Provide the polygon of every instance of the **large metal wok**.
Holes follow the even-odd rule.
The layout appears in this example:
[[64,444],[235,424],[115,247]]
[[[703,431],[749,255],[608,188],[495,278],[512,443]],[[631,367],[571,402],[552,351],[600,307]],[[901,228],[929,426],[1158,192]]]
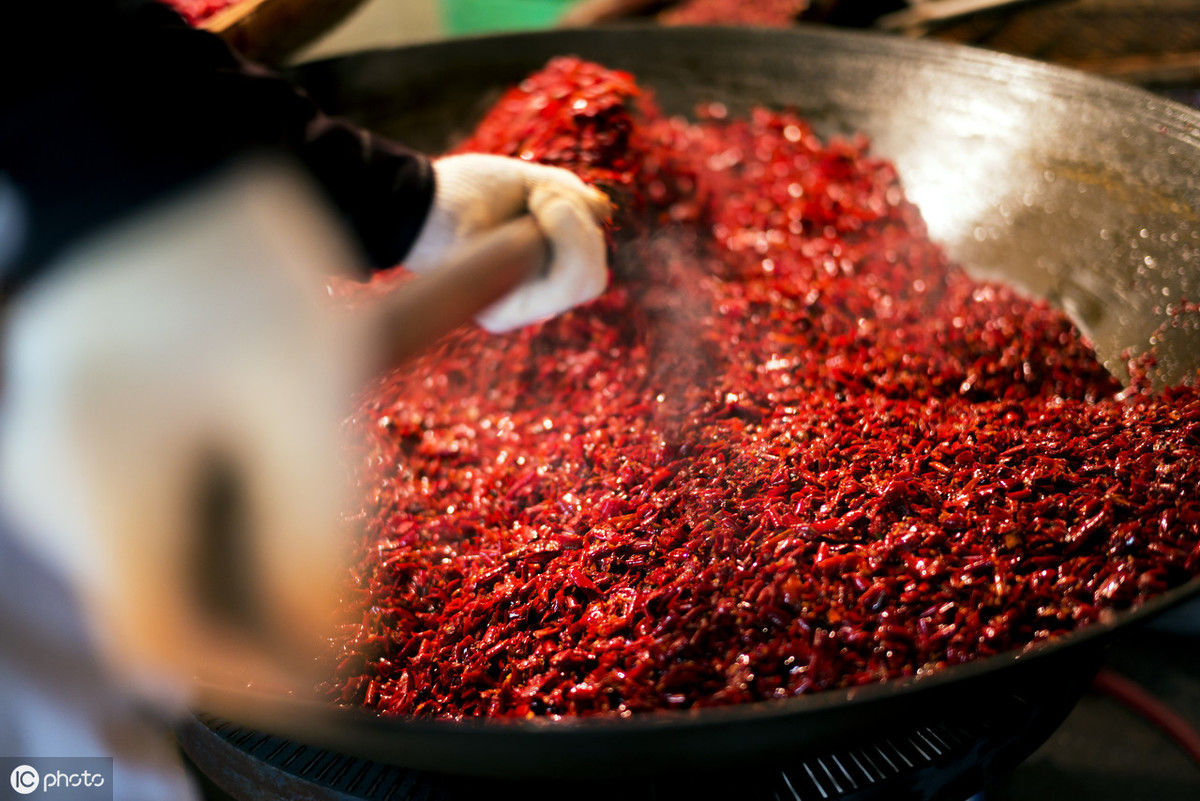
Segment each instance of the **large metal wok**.
[[[1200,113],[1131,88],[1022,60],[946,45],[819,30],[672,29],[621,27],[460,40],[353,56],[302,66],[294,74],[326,108],[417,146],[437,152],[469,129],[500,91],[557,54],[573,53],[634,72],[670,112],[688,113],[698,101],[721,100],[736,114],[755,104],[798,107],[824,135],[862,131],[873,139],[876,152],[894,160],[909,194],[925,211],[932,234],[959,260],[980,274],[1000,277],[1061,304],[1094,339],[1111,368],[1120,372],[1121,349],[1144,350],[1170,302],[1200,295]],[[1116,632],[1200,593],[1199,577],[1142,607],[1029,652],[996,656],[924,677],[759,704],[608,720],[456,722],[377,718],[294,698],[214,692],[203,704],[209,711],[237,710],[237,719],[345,753],[417,768],[500,776],[588,776],[690,769],[781,758],[813,747],[827,747],[913,719],[1005,703],[1014,694],[1050,696],[1070,706],[1086,685],[1105,643]],[[1159,345],[1161,375],[1173,382],[1200,367],[1200,333],[1185,327],[1169,329]]]

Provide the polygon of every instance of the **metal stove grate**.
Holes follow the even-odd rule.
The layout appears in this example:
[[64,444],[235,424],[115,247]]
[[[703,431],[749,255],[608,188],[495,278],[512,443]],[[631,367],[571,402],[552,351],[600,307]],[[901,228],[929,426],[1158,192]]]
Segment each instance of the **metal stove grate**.
[[888,738],[868,746],[837,752],[804,760],[799,766],[781,771],[781,779],[792,797],[800,801],[811,799],[841,799],[875,785],[882,785],[901,776],[965,756],[977,740],[961,730],[954,732],[948,727],[940,725],[941,732],[927,726],[916,730],[904,738]]

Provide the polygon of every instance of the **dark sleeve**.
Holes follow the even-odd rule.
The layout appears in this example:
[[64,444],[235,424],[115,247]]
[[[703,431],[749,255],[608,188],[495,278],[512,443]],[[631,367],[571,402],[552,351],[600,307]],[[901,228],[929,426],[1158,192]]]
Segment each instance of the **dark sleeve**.
[[216,36],[191,28],[174,11],[158,4],[100,0],[21,3],[0,34],[0,62],[7,77],[0,98],[0,176],[16,189],[24,208],[24,234],[1,268],[6,293],[31,278],[67,245],[91,231],[172,192],[179,191],[233,160],[258,152],[281,154],[299,163],[312,175],[358,240],[366,259],[377,269],[401,262],[423,223],[433,197],[433,173],[426,156],[323,113],[293,84],[238,57]]

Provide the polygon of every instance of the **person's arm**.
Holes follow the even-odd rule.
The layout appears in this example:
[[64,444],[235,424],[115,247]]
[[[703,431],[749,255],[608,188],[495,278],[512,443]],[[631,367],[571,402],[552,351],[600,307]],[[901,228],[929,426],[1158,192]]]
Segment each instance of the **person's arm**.
[[274,153],[300,161],[322,189],[374,268],[389,267],[402,260],[420,230],[433,198],[434,180],[428,157],[323,113],[304,92],[286,80],[239,57],[217,36],[189,27],[175,11],[155,3],[134,3],[117,0],[79,0],[72,2],[20,4],[0,34],[0,62],[9,76],[19,76],[0,95],[0,170],[19,191],[24,208],[24,233],[19,246],[0,267],[6,294],[27,281],[72,242],[206,176],[227,163],[250,153]]
[[[188,689],[206,655],[225,677],[291,680],[296,669],[308,666],[336,588],[340,513],[352,504],[338,450],[347,401],[366,378],[372,354],[388,350],[390,335],[407,334],[407,315],[380,326],[364,306],[348,315],[321,292],[327,275],[358,260],[326,210],[331,202],[377,267],[402,259],[415,271],[442,271],[462,252],[526,213],[534,218],[550,254],[545,274],[516,288],[478,319],[493,330],[511,329],[556,314],[601,292],[605,284],[604,197],[567,170],[496,156],[463,153],[431,164],[425,157],[323,116],[306,97],[285,82],[238,59],[216,39],[187,29],[162,8],[141,8],[128,18],[114,14],[115,3],[80,4],[26,84],[0,86],[0,275],[23,290],[0,308],[9,315],[0,328],[0,496],[29,547],[71,579],[116,670],[140,688]],[[0,66],[22,61],[2,47],[18,37],[0,28]]]
[[[552,247],[547,273],[521,286],[483,319],[491,330],[505,330],[550,317],[598,294],[607,283],[601,222],[607,213],[607,201],[566,171],[509,159],[502,169],[489,160],[446,159],[435,168],[425,156],[348,123],[325,116],[307,95],[288,81],[238,57],[219,37],[190,28],[177,13],[160,4],[118,0],[78,0],[26,5],[0,34],[0,68],[28,77],[0,94],[0,174],[16,187],[22,204],[23,234],[7,259],[0,253],[0,296],[9,297],[74,243],[173,194],[184,192],[232,161],[268,153],[301,162],[351,232],[368,264],[378,270],[405,261],[419,271],[433,269],[473,236],[528,211],[536,218]],[[26,44],[49,54],[37,70],[28,68]]]

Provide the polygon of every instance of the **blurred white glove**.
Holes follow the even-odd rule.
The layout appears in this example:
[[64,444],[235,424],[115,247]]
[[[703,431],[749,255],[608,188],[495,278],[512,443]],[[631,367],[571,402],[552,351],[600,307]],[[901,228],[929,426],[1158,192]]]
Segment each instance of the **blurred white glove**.
[[368,348],[364,334],[323,299],[326,276],[352,263],[351,251],[307,184],[277,164],[243,169],[84,242],[18,300],[6,323],[4,404],[0,418],[0,487],[8,511],[30,546],[71,582],[88,612],[100,648],[123,677],[159,701],[185,698],[194,676],[288,684],[311,666],[336,598],[341,551],[338,532],[349,489],[340,457],[341,422],[362,376],[355,356]]
[[565,169],[495,155],[465,154],[442,158],[434,163],[436,193],[429,217],[403,264],[414,272],[430,272],[453,255],[455,249],[475,236],[528,211],[538,223],[551,245],[551,261],[545,274],[530,280],[482,312],[476,320],[492,333],[509,330],[557,315],[602,293],[607,283],[606,250],[601,224],[611,214],[608,198]]

